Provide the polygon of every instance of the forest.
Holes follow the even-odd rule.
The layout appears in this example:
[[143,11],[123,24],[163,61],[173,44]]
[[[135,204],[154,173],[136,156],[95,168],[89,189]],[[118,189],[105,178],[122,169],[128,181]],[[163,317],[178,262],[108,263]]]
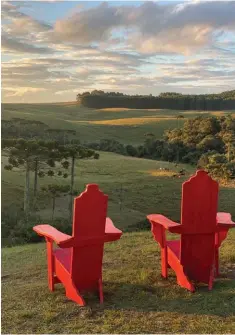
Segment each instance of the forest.
[[110,108],[114,107],[119,108],[152,109],[166,109],[210,111],[217,110],[230,110],[235,108],[235,90],[223,92],[219,94],[188,95],[172,92],[161,93],[159,96],[147,95],[127,95],[117,92],[106,92],[99,90],[95,90],[91,92],[85,92],[77,94],[77,101],[85,107],[94,108]]

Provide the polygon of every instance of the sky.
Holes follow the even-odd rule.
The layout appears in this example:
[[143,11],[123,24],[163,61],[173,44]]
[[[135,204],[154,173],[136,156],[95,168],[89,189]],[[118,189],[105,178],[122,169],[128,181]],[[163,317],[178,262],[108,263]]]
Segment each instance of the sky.
[[172,92],[202,94],[215,93],[235,89],[235,1],[203,1],[199,0],[181,1],[106,1],[102,2],[90,1],[1,1],[2,26],[2,102],[25,102],[23,103],[74,101],[78,93],[91,90],[116,91],[128,94],[147,94],[157,95],[162,92]]

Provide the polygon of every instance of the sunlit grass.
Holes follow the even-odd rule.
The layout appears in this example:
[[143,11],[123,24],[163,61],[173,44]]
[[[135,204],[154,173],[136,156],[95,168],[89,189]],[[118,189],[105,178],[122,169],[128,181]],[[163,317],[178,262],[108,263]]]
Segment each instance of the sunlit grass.
[[[174,163],[123,156],[112,153],[100,152],[100,160],[76,160],[75,184],[74,188],[79,193],[85,189],[85,185],[89,183],[96,183],[100,186],[101,190],[109,196],[108,210],[115,223],[119,228],[124,229],[135,226],[144,221],[147,214],[156,212],[161,213],[177,221],[180,217],[180,211],[181,189],[182,184],[190,175],[194,173],[196,168],[189,165],[180,164],[176,167]],[[23,200],[24,181],[25,171],[15,171],[15,172],[4,170],[4,165],[7,164],[7,157],[2,157],[2,208],[8,208],[13,203],[22,204]],[[219,211],[230,212],[235,219],[235,208],[234,204],[235,194],[235,188],[231,186],[222,187],[220,184],[219,205]],[[68,217],[68,198],[62,197],[56,200],[55,217]],[[45,176],[39,179],[39,191],[42,186],[54,183],[62,185],[69,183],[69,179]],[[41,216],[41,222],[45,223],[51,217],[52,203],[45,200],[45,203],[36,214]],[[178,174],[183,168],[187,173],[179,178],[172,178],[173,173]],[[32,173],[30,183],[32,190],[34,177]]]
[[103,109],[99,109],[96,111],[107,112],[116,112],[131,111],[135,110],[139,112],[144,112],[148,111],[157,112],[161,112],[164,110],[162,109],[139,109],[123,108],[101,108]]
[[[117,108],[93,109],[86,108],[82,106],[75,101],[71,102],[67,102],[47,104],[2,104],[2,119],[10,119],[14,117],[19,117],[31,120],[36,120],[44,122],[50,127],[64,129],[72,129],[77,131],[77,136],[79,140],[89,142],[98,141],[104,138],[117,140],[125,144],[129,144],[140,145],[144,142],[146,133],[153,133],[157,138],[161,139],[165,130],[175,128],[182,125],[187,118],[191,118],[200,115],[213,115],[209,112],[193,111],[186,111],[162,109],[139,109]],[[177,120],[177,115],[184,115],[184,118]],[[225,112],[235,114],[235,110]]]
[[96,111],[107,112],[119,112],[133,110],[129,108],[103,108]]
[[174,171],[160,170],[161,169],[157,170],[149,170],[145,172],[146,174],[146,172],[150,175],[156,177],[172,177],[176,175],[176,172]]
[[174,120],[177,118],[173,117],[163,117],[147,116],[149,117],[135,118],[125,118],[119,119],[103,120],[89,121],[90,124],[112,125],[116,125],[120,126],[125,125],[123,126],[129,125],[129,126],[146,124],[150,123],[154,123],[169,120]]

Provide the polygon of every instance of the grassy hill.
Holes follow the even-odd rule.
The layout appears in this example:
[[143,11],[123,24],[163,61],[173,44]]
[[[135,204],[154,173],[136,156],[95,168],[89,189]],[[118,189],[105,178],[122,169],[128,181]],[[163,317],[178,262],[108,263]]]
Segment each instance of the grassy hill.
[[[119,108],[99,109],[90,109],[82,107],[74,102],[70,103],[45,104],[2,104],[2,119],[10,119],[15,117],[41,121],[53,128],[72,129],[76,130],[78,134],[78,138],[82,141],[86,141],[91,142],[106,138],[110,139],[114,139],[126,144],[142,144],[145,138],[145,134],[150,132],[161,138],[165,130],[175,128],[185,121],[181,119],[177,120],[178,114],[182,115],[186,118],[191,118],[200,115],[224,115],[229,112],[217,111],[211,112],[189,111],[165,110],[157,109],[151,110]],[[235,110],[230,112],[235,116]]]
[[[221,250],[222,277],[216,280],[213,292],[208,292],[207,288],[201,287],[194,295],[177,286],[175,276],[172,272],[168,281],[162,280],[160,276],[160,265],[159,250],[150,233],[148,223],[146,232],[134,232],[146,221],[146,214],[161,213],[179,222],[180,216],[181,185],[196,169],[190,166],[123,156],[112,153],[100,152],[100,160],[81,160],[76,163],[75,189],[79,192],[83,191],[87,183],[97,183],[104,192],[109,195],[108,214],[118,228],[132,233],[125,233],[120,241],[105,246],[104,267],[104,283],[105,305],[99,306],[97,297],[87,296],[88,305],[82,309],[65,298],[64,289],[59,285],[53,294],[48,291],[47,282],[45,244],[25,245],[2,249],[2,333],[231,333],[235,327],[235,290],[234,253],[235,231],[231,231]],[[86,109],[73,103],[55,104],[3,104],[2,119],[9,119],[15,117],[42,121],[53,128],[76,129],[81,140],[90,142],[105,138],[115,139],[124,143],[137,144],[143,143],[145,133],[152,132],[160,137],[165,129],[174,127],[185,120],[177,120],[177,115],[181,114],[187,117],[194,117],[202,113],[188,111],[107,109],[99,110]],[[2,208],[14,212],[10,205],[21,206],[23,197],[24,185],[24,172],[19,170],[9,171],[2,169]],[[229,212],[235,217],[234,197],[235,188],[232,185],[220,188],[219,210]],[[52,207],[49,199],[41,195],[38,201],[40,221],[44,223],[51,217]],[[68,198],[62,197],[56,201],[56,217],[68,218]],[[67,185],[68,180],[57,177],[39,179],[39,187],[54,182]],[[178,177],[178,171],[183,168],[186,172],[184,176]],[[7,157],[3,154],[2,167],[7,163]],[[223,115],[223,112],[212,112],[216,115]],[[31,230],[32,222],[27,228]]]
[[81,333],[200,333],[233,333],[235,326],[235,258],[234,253],[235,231],[231,231],[221,250],[221,268],[222,276],[216,280],[213,290],[209,292],[206,287],[202,286],[193,294],[177,286],[174,273],[170,271],[169,281],[160,278],[160,255],[159,250],[149,231],[138,233],[125,233],[119,242],[106,244],[105,249],[103,272],[105,301],[103,305],[99,305],[97,296],[91,295],[85,297],[87,305],[83,308],[66,299],[62,285],[57,285],[54,294],[47,289],[47,277],[45,243],[7,248],[2,249],[2,333],[41,333],[68,333],[72,334]]
[[[118,227],[128,229],[136,226],[145,220],[146,214],[155,213],[162,213],[174,220],[180,220],[181,186],[183,181],[190,177],[196,169],[188,165],[181,164],[177,167],[172,163],[136,158],[127,157],[112,153],[100,152],[100,160],[81,160],[76,162],[76,168],[75,189],[82,193],[87,183],[98,183],[102,191],[109,195],[109,201],[108,210],[110,215]],[[2,204],[3,208],[8,207],[13,203],[22,203],[24,186],[24,172],[20,171],[7,171],[2,169]],[[219,211],[231,212],[234,217],[235,215],[234,198],[235,194],[235,189],[232,187],[221,187],[220,194]],[[40,201],[40,209],[39,214],[44,222],[51,217],[51,205],[49,200],[43,197]],[[55,215],[58,217],[68,217],[68,199],[63,197],[57,200],[56,211]],[[39,186],[51,183],[68,183],[67,179],[56,177],[46,177],[39,180]],[[186,175],[180,178],[172,176],[183,167],[186,171]],[[7,161],[7,157],[2,157],[2,167]],[[169,171],[159,170],[164,168],[170,169]]]

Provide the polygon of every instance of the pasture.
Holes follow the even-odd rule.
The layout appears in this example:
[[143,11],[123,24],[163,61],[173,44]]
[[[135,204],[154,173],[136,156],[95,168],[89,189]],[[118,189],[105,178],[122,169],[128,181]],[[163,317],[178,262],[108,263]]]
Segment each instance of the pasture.
[[[104,305],[99,305],[97,297],[92,295],[87,296],[88,306],[81,308],[67,300],[62,287],[58,285],[54,293],[50,293],[47,287],[47,276],[45,243],[29,244],[2,249],[2,333],[168,333],[232,333],[235,326],[235,290],[234,253],[235,231],[231,231],[221,249],[221,268],[222,276],[215,281],[214,290],[210,292],[203,285],[193,294],[177,286],[174,273],[170,272],[169,280],[162,280],[160,274],[160,255],[159,250],[151,235],[149,225],[146,221],[146,215],[152,213],[161,213],[176,221],[180,222],[181,184],[195,172],[194,166],[130,157],[100,151],[100,160],[76,160],[75,187],[78,193],[83,191],[87,183],[97,183],[104,192],[109,195],[108,213],[116,226],[125,232],[121,240],[105,245],[104,266]],[[115,139],[123,143],[137,145],[143,143],[146,133],[152,133],[160,138],[166,129],[170,129],[180,126],[186,118],[208,113],[193,111],[108,109],[98,110],[90,110],[72,103],[62,104],[3,104],[2,119],[10,119],[15,117],[41,121],[53,128],[75,129],[81,142],[91,142],[106,138]],[[2,158],[2,208],[7,210],[13,205],[17,208],[22,206],[24,189],[24,171],[20,170],[8,171],[3,169],[8,159],[4,152]],[[235,189],[233,184],[220,187],[219,202],[219,211],[230,212],[235,218]],[[49,198],[40,193],[38,199],[37,213],[40,223],[45,223],[51,219],[52,206]],[[55,218],[68,219],[68,197],[61,197],[56,200]],[[39,178],[39,187],[52,183],[67,184],[69,180],[58,177]],[[216,111],[209,114],[222,115],[226,113]],[[181,169],[185,170],[185,176],[178,176]],[[177,119],[177,115],[183,115],[184,119]],[[33,173],[29,184],[33,185]],[[32,222],[27,229],[32,229]],[[139,231],[144,228],[148,231]]]
[[[171,270],[169,280],[163,280],[160,275],[160,255],[159,248],[149,232],[137,232],[124,234],[120,241],[106,244],[103,265],[104,293],[104,304],[100,306],[97,295],[90,295],[86,296],[87,306],[82,308],[71,301],[67,300],[62,285],[57,285],[53,294],[47,289],[47,272],[45,243],[31,244],[9,248],[3,248],[2,253],[2,333],[47,334],[63,333],[67,334],[88,333],[194,333],[216,334],[233,333],[235,326],[235,290],[234,253],[235,231],[230,232],[220,251],[221,257],[221,277],[215,280],[213,291],[208,291],[207,286],[200,286],[195,293],[191,293],[179,287],[176,283],[176,276]],[[170,197],[168,203],[164,203],[166,211]],[[118,226],[118,220],[114,223]]]
[[[199,115],[212,115],[219,116],[228,114],[229,112],[217,111],[210,112],[166,110],[156,109],[151,110],[119,108],[91,109],[85,108],[75,103],[41,104],[2,104],[2,119],[10,119],[14,117],[42,121],[52,128],[72,129],[77,131],[77,137],[83,142],[91,142],[100,140],[105,138],[109,139],[113,139],[125,144],[131,144],[135,145],[142,144],[145,138],[145,133],[153,133],[156,137],[161,138],[166,129],[172,129],[182,125],[185,119],[177,119],[177,115],[181,115],[185,118],[192,118]],[[235,111],[230,111],[234,115],[235,117]]]
[[[186,179],[196,170],[193,166],[180,164],[176,167],[173,163],[122,156],[112,153],[100,152],[100,160],[81,160],[76,162],[75,191],[82,192],[87,183],[98,183],[103,191],[109,195],[109,214],[120,228],[133,230],[145,221],[146,214],[157,212],[161,212],[175,220],[179,220],[180,214],[181,184]],[[197,115],[208,115],[207,112],[163,110],[134,110],[122,108],[99,109],[95,110],[82,107],[75,102],[68,103],[46,104],[3,104],[2,119],[10,119],[16,117],[25,119],[42,121],[53,128],[70,129],[76,129],[78,138],[83,142],[91,142],[106,138],[115,139],[126,144],[143,144],[146,133],[152,133],[160,138],[166,129],[170,129],[180,126],[186,118],[191,118]],[[2,204],[3,208],[8,208],[11,204],[22,205],[24,185],[24,172],[19,170],[9,171],[2,169]],[[227,211],[235,215],[234,198],[235,193],[234,184],[221,188],[219,206],[221,211]],[[39,196],[38,205],[39,209],[38,213],[43,220],[48,220],[51,216],[51,207],[50,200],[44,196]],[[55,217],[68,218],[68,199],[63,197],[56,200]],[[69,180],[57,177],[39,178],[39,187],[51,183],[66,184]],[[185,177],[177,178],[173,177],[181,168],[186,171]],[[7,156],[2,155],[2,168],[7,162]],[[209,114],[220,116],[228,112],[215,112]],[[177,119],[178,115],[183,115],[185,119]],[[31,178],[31,186],[33,179],[33,174]],[[230,112],[235,116],[235,111]]]
[[[145,220],[147,214],[158,212],[163,213],[174,220],[180,220],[181,183],[195,172],[195,168],[188,165],[179,164],[176,168],[174,163],[135,158],[120,155],[112,153],[100,152],[100,160],[77,160],[76,166],[75,189],[82,193],[87,183],[97,183],[104,192],[109,195],[109,214],[119,228],[132,230]],[[7,171],[2,168],[2,206],[7,207],[12,203],[22,203],[24,186],[24,171]],[[235,190],[231,185],[220,189],[219,211],[231,212],[234,217],[235,215],[234,198]],[[55,216],[59,217],[68,217],[68,200],[63,197],[57,199]],[[39,214],[43,220],[51,218],[51,209],[50,200],[41,198]],[[67,179],[56,177],[44,177],[39,180],[39,187],[51,183],[58,183],[62,184],[69,183]],[[172,177],[181,169],[185,169],[186,173],[184,177]],[[2,157],[2,165],[3,167],[8,157]],[[30,181],[33,182],[33,174]],[[160,169],[170,169],[166,171]]]

